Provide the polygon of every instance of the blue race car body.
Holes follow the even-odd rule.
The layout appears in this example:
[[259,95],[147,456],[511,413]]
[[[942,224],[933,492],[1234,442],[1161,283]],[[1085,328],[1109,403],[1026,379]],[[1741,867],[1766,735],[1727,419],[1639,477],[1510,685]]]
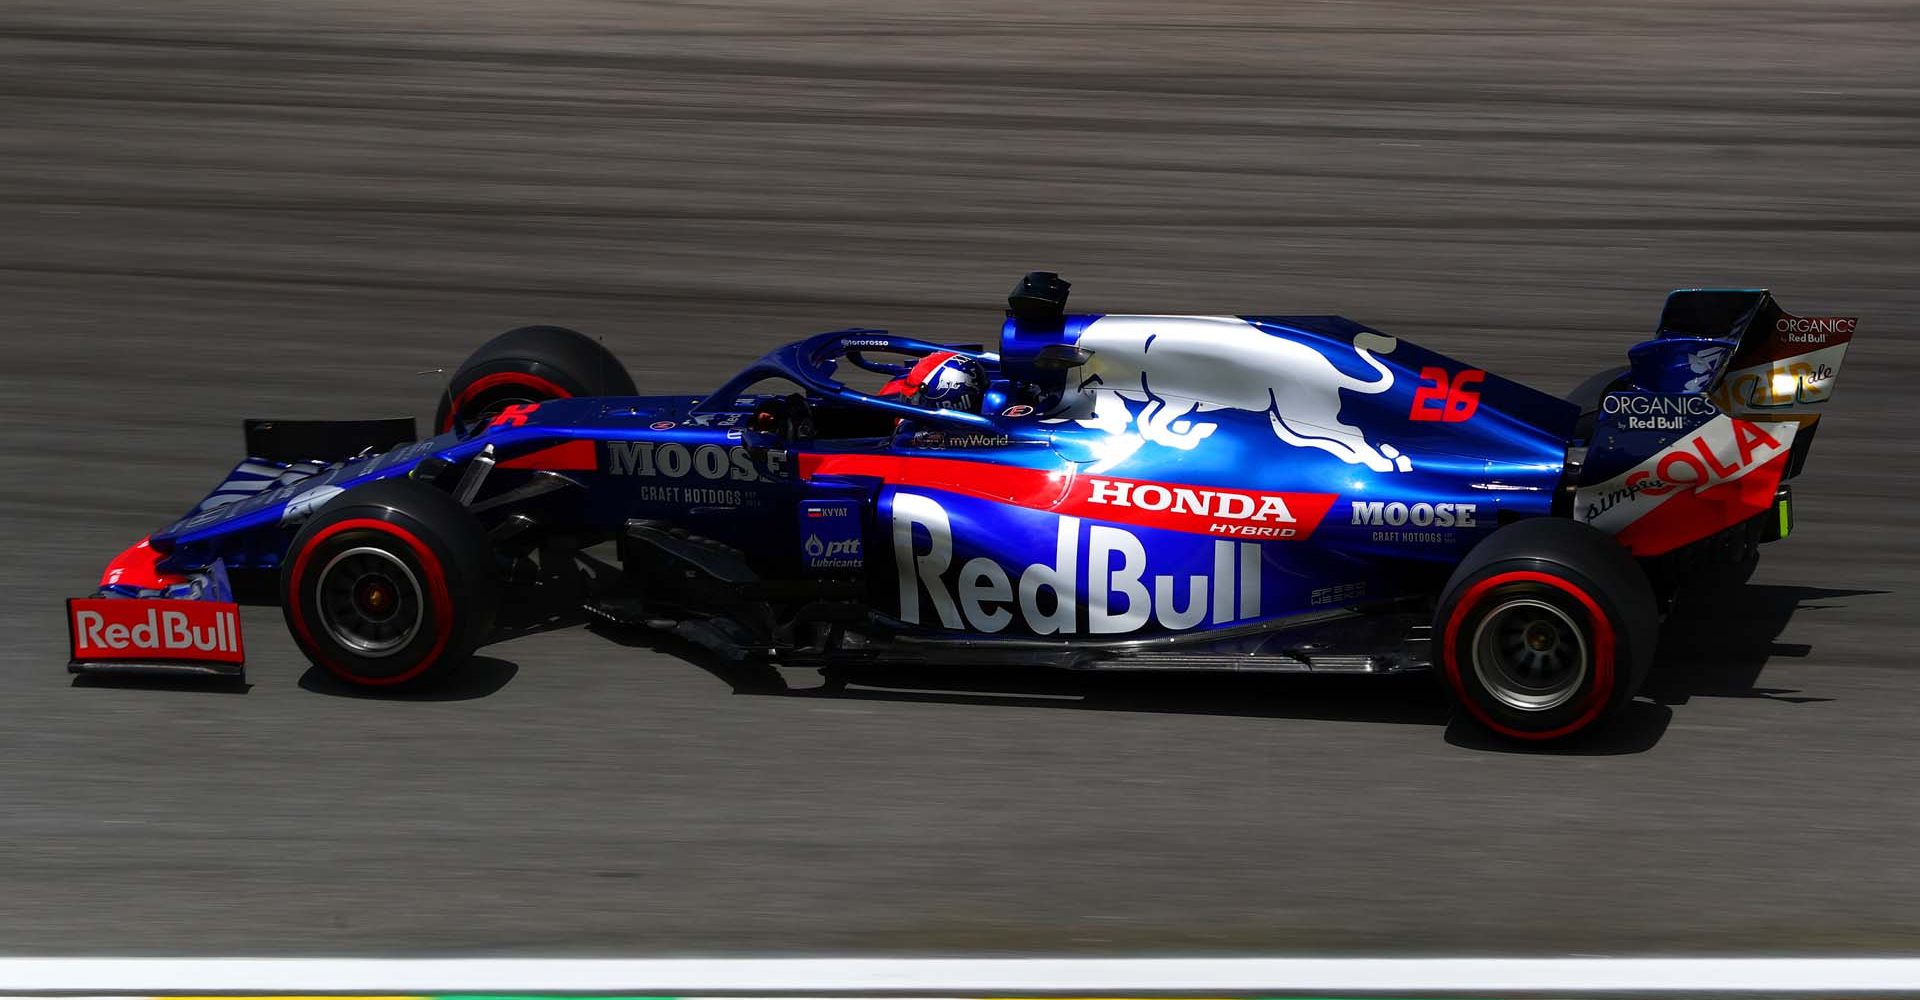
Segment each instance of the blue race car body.
[[[283,571],[302,524],[369,482],[402,477],[434,484],[465,505],[503,552],[616,539],[635,588],[617,618],[673,629],[716,647],[825,664],[846,658],[1017,659],[1071,666],[1390,671],[1428,666],[1436,602],[1462,560],[1507,524],[1549,518],[1588,523],[1633,553],[1657,585],[1679,563],[1723,558],[1785,534],[1787,494],[1852,332],[1852,320],[1791,318],[1763,292],[1675,292],[1657,335],[1577,399],[1555,397],[1344,318],[1072,315],[1063,312],[1065,282],[1035,274],[1016,290],[997,352],[950,347],[864,329],[821,334],[768,353],[710,396],[575,396],[539,391],[419,441],[390,421],[301,426],[252,421],[249,455],[205,501],[116,561],[95,600],[224,599],[227,573]],[[972,358],[989,379],[979,411],[931,410],[846,385],[843,365],[898,378],[907,360],[939,353]],[[76,669],[114,665],[115,657],[86,656],[76,640]],[[694,583],[661,588],[662,573]]]

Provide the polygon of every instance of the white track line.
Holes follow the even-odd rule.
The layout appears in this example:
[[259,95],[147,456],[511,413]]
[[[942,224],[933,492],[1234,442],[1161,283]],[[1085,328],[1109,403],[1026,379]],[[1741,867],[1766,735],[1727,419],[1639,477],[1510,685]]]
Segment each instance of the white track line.
[[370,959],[0,958],[0,991],[129,994],[211,992],[310,993],[589,992],[670,995],[691,993],[898,992],[987,993],[1190,992],[1520,992],[1567,991],[1920,992],[1920,958],[1257,959],[1253,958],[1093,959],[948,959],[834,958],[804,959]]

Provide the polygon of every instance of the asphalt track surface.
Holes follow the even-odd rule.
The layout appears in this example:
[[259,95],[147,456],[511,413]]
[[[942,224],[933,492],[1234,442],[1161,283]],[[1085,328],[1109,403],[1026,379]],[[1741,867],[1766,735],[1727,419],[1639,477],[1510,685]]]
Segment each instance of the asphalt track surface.
[[[1355,952],[1591,953],[1912,950],[1920,946],[1920,668],[1914,665],[1920,290],[1920,13],[1902,4],[1033,4],[195,3],[4,0],[0,23],[0,948],[10,953]],[[604,335],[647,389],[699,392],[769,344],[857,323],[958,340],[991,339],[1007,287],[1035,266],[1062,270],[1086,311],[1339,312],[1551,389],[1622,358],[1673,286],[1766,283],[1793,312],[1859,314],[1862,329],[1798,498],[1800,524],[1728,610],[1672,622],[1658,675],[1621,732],[1565,755],[1513,752],[1452,725],[1423,683],[890,673],[842,696],[778,692],[641,638],[541,629],[490,647],[465,682],[430,699],[357,698],[307,670],[271,607],[246,611],[251,687],[73,685],[65,672],[60,598],[90,590],[105,559],[197,500],[238,452],[240,418],[430,413],[436,368],[507,326],[552,321]]]

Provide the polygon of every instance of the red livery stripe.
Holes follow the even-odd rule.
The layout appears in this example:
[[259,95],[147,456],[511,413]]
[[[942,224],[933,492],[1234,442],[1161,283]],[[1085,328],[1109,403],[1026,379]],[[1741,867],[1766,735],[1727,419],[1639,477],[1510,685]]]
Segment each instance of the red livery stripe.
[[534,469],[556,471],[594,471],[598,469],[597,451],[594,441],[583,439],[561,443],[501,461],[496,468],[507,469]]
[[1050,470],[940,457],[862,454],[858,455],[800,455],[799,466],[803,479],[821,475],[873,476],[893,485],[935,489],[1033,509],[1103,521],[1191,533],[1259,540],[1301,540],[1312,535],[1338,496],[1326,493],[1279,493],[1080,474],[1070,466]]

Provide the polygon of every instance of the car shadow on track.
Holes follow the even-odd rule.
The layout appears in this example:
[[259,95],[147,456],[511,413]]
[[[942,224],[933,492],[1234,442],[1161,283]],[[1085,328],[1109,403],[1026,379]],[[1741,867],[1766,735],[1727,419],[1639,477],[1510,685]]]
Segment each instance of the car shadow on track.
[[850,700],[1010,706],[1091,711],[1145,712],[1444,726],[1445,741],[1461,748],[1490,752],[1594,756],[1634,754],[1653,748],[1665,734],[1676,707],[1695,697],[1757,697],[1795,704],[1829,700],[1757,683],[1772,656],[1807,656],[1810,646],[1775,642],[1797,610],[1829,607],[1821,602],[1882,592],[1745,584],[1710,604],[1683,606],[1663,625],[1660,652],[1642,695],[1615,724],[1587,737],[1545,747],[1492,735],[1453,715],[1431,676],[1378,677],[1296,674],[1166,673],[1106,673],[1037,668],[865,665],[828,671],[819,682],[807,683],[813,672],[726,659],[696,645],[659,633],[595,626],[589,628],[610,641],[671,656],[699,666],[741,694]]
[[[1124,712],[1142,712],[1441,726],[1448,744],[1488,752],[1597,756],[1643,753],[1661,741],[1674,711],[1695,696],[1764,698],[1790,705],[1826,701],[1824,697],[1758,684],[1766,664],[1775,656],[1807,657],[1811,647],[1775,641],[1798,611],[1830,608],[1830,601],[1885,592],[1748,584],[1723,594],[1716,601],[1685,604],[1663,624],[1660,652],[1642,695],[1616,723],[1588,737],[1546,747],[1497,737],[1454,716],[1431,675],[1370,677],[1345,675],[1071,671],[1062,669],[868,664],[819,672],[726,658],[696,644],[662,633],[591,623],[566,594],[522,590],[503,612],[496,639],[583,625],[611,643],[650,650],[696,665],[744,695]],[[300,686],[313,692],[346,697],[449,702],[490,696],[511,681],[520,668],[507,660],[480,655],[459,673],[427,689],[386,692],[351,687],[315,667],[300,678]]]
[[1813,651],[1810,645],[1776,641],[1796,613],[1803,610],[1824,610],[1842,598],[1887,593],[1873,590],[1839,590],[1794,586],[1745,584],[1709,597],[1684,598],[1663,623],[1654,666],[1637,699],[1615,724],[1586,738],[1546,747],[1507,740],[1456,719],[1449,726],[1447,741],[1456,745],[1493,752],[1604,755],[1641,752],[1656,745],[1673,717],[1673,707],[1686,705],[1693,697],[1761,698],[1788,704],[1820,703],[1832,699],[1795,690],[1760,686],[1760,675],[1773,657],[1806,657]]
[[1449,720],[1444,736],[1448,744],[1465,749],[1494,753],[1559,756],[1615,756],[1635,754],[1650,750],[1664,735],[1673,718],[1672,708],[1641,698],[1628,705],[1620,717],[1595,732],[1548,744],[1511,739],[1488,731],[1457,714]]
[[[519,673],[518,663],[482,654],[475,657],[458,670],[428,686],[386,690],[358,687],[342,681],[320,667],[310,667],[297,682],[304,690],[333,696],[433,702],[460,701],[488,697],[505,687]],[[585,591],[580,587],[563,587],[544,582],[510,586],[500,608],[489,644],[523,636],[581,626],[588,619],[580,604]],[[607,565],[596,561],[584,569],[607,572]]]
[[110,688],[149,691],[167,691],[224,694],[246,694],[254,686],[242,678],[190,675],[154,674],[77,674],[72,676],[70,687],[77,688]]
[[1448,714],[1430,679],[1421,676],[1377,677],[1295,674],[1245,674],[1194,672],[1092,672],[1043,667],[985,667],[872,664],[819,670],[776,667],[754,660],[733,661],[675,637],[643,631],[591,626],[591,630],[613,642],[681,659],[700,667],[744,695],[1037,708],[1090,711],[1150,712],[1271,718],[1350,719],[1387,723],[1443,725]]
[[[611,641],[689,661],[730,685],[736,694],[864,701],[1009,706],[1062,710],[1169,713],[1259,718],[1442,726],[1447,742],[1471,750],[1542,753],[1538,746],[1496,738],[1451,717],[1450,706],[1431,675],[1382,676],[1144,672],[1136,673],[1074,671],[1054,668],[966,667],[880,664],[834,670],[812,685],[793,681],[814,671],[782,670],[754,661],[731,661],[675,638],[632,631],[594,628]],[[1612,755],[1643,752],[1657,742],[1671,716],[1670,708],[1636,701],[1621,724],[1593,737],[1553,747],[1549,752],[1576,755]]]
[[1805,658],[1812,653],[1811,645],[1776,641],[1798,612],[1827,610],[1844,598],[1885,594],[1878,590],[1840,590],[1801,586],[1749,584],[1728,590],[1711,600],[1684,601],[1662,626],[1658,658],[1641,695],[1663,705],[1681,706],[1695,697],[1761,698],[1791,704],[1818,703],[1832,699],[1791,689],[1760,686],[1764,667],[1775,657]]
[[343,681],[319,666],[310,666],[298,680],[299,686],[306,691],[338,697],[403,701],[442,702],[471,700],[490,696],[506,686],[517,674],[520,668],[517,663],[479,654],[444,677],[427,686],[402,688],[397,690],[361,687]]

